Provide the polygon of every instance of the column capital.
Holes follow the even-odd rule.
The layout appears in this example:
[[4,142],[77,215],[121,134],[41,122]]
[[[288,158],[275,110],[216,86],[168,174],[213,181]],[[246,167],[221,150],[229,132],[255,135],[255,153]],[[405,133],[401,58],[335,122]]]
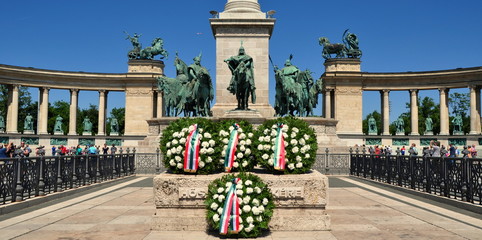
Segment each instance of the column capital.
[[79,91],[79,89],[75,88],[70,89],[70,92],[73,93],[75,92],[76,93],[80,92]]
[[437,89],[441,92],[448,92],[449,90],[449,88],[439,88]]
[[417,89],[410,89],[409,92],[413,94],[413,93],[417,93],[420,91]]
[[19,84],[11,84],[11,86],[15,89],[17,89],[21,87],[23,85]]
[[387,89],[382,89],[384,90],[380,90],[380,93],[390,93],[391,90]]
[[479,86],[475,84],[470,84],[469,83],[468,88],[472,90],[477,90]]
[[40,89],[42,89],[44,91],[48,91],[52,88],[48,87],[40,87]]
[[108,91],[104,89],[101,89],[97,91],[100,93],[107,93]]

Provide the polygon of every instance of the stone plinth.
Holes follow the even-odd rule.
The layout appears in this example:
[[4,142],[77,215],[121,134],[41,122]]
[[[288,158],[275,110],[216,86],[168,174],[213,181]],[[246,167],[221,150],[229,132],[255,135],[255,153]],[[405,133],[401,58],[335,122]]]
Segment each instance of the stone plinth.
[[34,130],[25,130],[24,129],[23,134],[35,134]]
[[129,60],[128,65],[128,72],[131,73],[164,73],[164,62],[159,60]]
[[[270,230],[281,231],[309,231],[330,230],[331,221],[326,212],[328,183],[328,178],[315,170],[310,173],[299,175],[276,175],[264,173],[256,173],[270,188],[273,194],[276,207],[269,226]],[[197,176],[187,175],[179,175],[164,173],[154,178],[154,198],[156,210],[152,223],[152,230],[163,231],[203,231],[207,229],[206,212],[204,201],[208,191],[208,186],[214,179],[221,178],[223,174]]]
[[92,132],[88,131],[85,131],[81,134],[84,136],[92,136]]

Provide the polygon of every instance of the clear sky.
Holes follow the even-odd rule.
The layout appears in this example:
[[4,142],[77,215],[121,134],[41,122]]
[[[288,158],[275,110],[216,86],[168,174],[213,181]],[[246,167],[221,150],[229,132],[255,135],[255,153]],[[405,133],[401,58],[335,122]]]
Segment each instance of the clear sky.
[[[210,10],[223,11],[226,0],[181,0],[177,1],[153,0],[128,1],[122,0],[68,0],[18,0],[0,2],[0,64],[68,71],[123,73],[127,71],[127,53],[131,48],[130,42],[126,40],[123,31],[142,34],[140,41],[145,47],[156,37],[162,37],[171,56],[166,60],[166,76],[175,77],[173,62],[176,50],[186,63],[192,63],[192,58],[202,51],[203,55],[202,64],[209,69],[215,80],[215,41],[209,24]],[[286,0],[259,0],[263,11],[277,10],[274,16],[277,20],[270,44],[270,53],[275,63],[281,66],[290,53],[294,55],[293,63],[303,70],[307,68],[313,71],[316,80],[324,71],[323,60],[317,39],[322,36],[328,37],[332,42],[340,42],[345,28],[358,35],[362,52],[362,72],[389,72],[428,71],[482,66],[482,1],[420,0],[389,1],[373,0],[362,1]],[[409,101],[409,92],[391,92],[391,122],[405,109],[405,102]],[[364,116],[374,110],[380,111],[380,94],[373,92],[364,92]],[[98,105],[96,92],[80,92],[79,106],[84,109],[90,104]],[[123,93],[109,94],[108,108],[124,106]],[[50,102],[61,100],[69,101],[68,91],[51,90]],[[420,97],[430,96],[438,102],[438,93],[434,91],[421,91]],[[272,86],[271,103],[274,104],[274,81],[271,75],[270,82]],[[33,91],[33,98],[37,99],[37,91]],[[469,92],[466,88],[460,92]]]

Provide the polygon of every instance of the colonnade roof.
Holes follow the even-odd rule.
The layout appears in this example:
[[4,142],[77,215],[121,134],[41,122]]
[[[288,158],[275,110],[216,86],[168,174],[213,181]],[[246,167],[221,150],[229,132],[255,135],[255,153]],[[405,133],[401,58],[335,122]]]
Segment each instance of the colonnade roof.
[[482,86],[482,67],[472,67],[470,68],[462,68],[434,71],[408,72],[388,72],[384,73],[370,72],[325,72],[322,77],[327,87],[342,86],[361,86],[363,90],[369,91],[372,90],[414,90],[412,89],[424,90],[446,88],[464,88],[476,86]]
[[152,87],[156,82],[156,78],[162,74],[146,73],[99,73],[63,71],[40,69],[29,67],[23,67],[0,64],[0,84],[18,84],[22,86],[35,87],[46,87],[58,89],[102,90],[115,91],[124,91],[128,87]]

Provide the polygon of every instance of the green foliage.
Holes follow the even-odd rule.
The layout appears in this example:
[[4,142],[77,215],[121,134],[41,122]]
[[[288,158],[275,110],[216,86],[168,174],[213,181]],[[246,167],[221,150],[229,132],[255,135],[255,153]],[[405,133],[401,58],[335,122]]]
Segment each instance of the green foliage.
[[181,118],[172,122],[162,133],[160,143],[160,149],[164,156],[164,166],[170,171],[177,174],[184,173],[183,165],[184,159],[185,143],[190,131],[189,129],[193,124],[198,124],[199,132],[202,134],[200,156],[198,174],[208,174],[221,172],[222,168],[219,159],[221,152],[221,147],[219,147],[219,143],[218,130],[212,121],[204,118]]
[[[419,124],[419,134],[424,134],[425,132],[425,121],[427,117],[431,118],[433,122],[433,130],[434,134],[440,132],[440,105],[435,103],[433,99],[429,97],[425,97],[422,99],[418,98],[418,102]],[[407,103],[407,107],[409,110],[409,106]]]
[[410,133],[411,129],[410,123],[411,123],[410,117],[411,119],[411,115],[410,110],[409,112],[403,113],[396,119],[391,123],[389,127],[389,131],[391,135],[395,135],[396,133],[396,126],[395,121],[396,123],[397,119],[401,117],[403,119],[404,123],[404,133]]
[[119,128],[119,134],[122,135],[124,134],[125,124],[125,108],[113,108],[110,113],[111,117],[109,117],[109,120],[106,125],[106,130],[107,134],[110,134],[111,126],[111,121],[112,117],[114,117],[118,120]]
[[[237,189],[243,192],[237,196],[243,201],[240,205],[241,210],[240,215],[240,225],[244,226],[238,234],[228,234],[229,237],[234,237],[251,238],[259,236],[264,232],[268,230],[269,223],[272,217],[275,206],[271,192],[266,183],[263,182],[262,179],[253,174],[239,173],[235,175],[233,174],[226,175],[221,178],[215,180],[209,184],[207,196],[205,202],[207,212],[206,219],[209,225],[214,230],[219,231],[221,214],[217,211],[221,211],[224,207],[227,193],[231,184],[235,178],[240,178],[241,180],[237,185]],[[249,228],[248,218],[253,220],[252,224],[253,228]],[[249,206],[249,212],[247,207],[245,206]],[[256,211],[252,209],[256,207]]]
[[[253,138],[254,134],[253,126],[248,122],[243,120],[239,121],[233,120],[226,120],[217,123],[220,143],[220,147],[222,147],[221,157],[220,162],[225,160],[226,149],[227,149],[233,124],[237,123],[240,127],[241,131],[238,130],[239,134],[238,133],[239,138],[238,143],[236,150],[235,157],[236,155],[235,163],[231,172],[237,172],[239,171],[244,172],[251,171],[257,163],[254,157],[253,151],[256,145],[253,144]],[[222,167],[224,167],[224,163],[222,163]]]
[[[33,126],[35,131],[37,128],[37,124],[35,124],[37,121],[37,108],[38,102],[32,102],[31,95],[29,91],[28,92],[28,87],[19,87],[19,101],[18,124],[17,130],[21,133],[24,129],[24,120],[28,113],[33,116],[32,121],[34,122]],[[9,90],[7,85],[0,84],[0,114],[6,119],[8,108],[8,96]]]
[[276,136],[277,124],[280,123],[284,124],[283,131],[286,152],[286,167],[283,173],[290,174],[300,174],[308,172],[311,168],[315,161],[316,153],[318,145],[316,135],[313,128],[312,128],[303,120],[292,117],[285,117],[267,121],[260,125],[254,135],[254,146],[258,146],[255,149],[254,154],[260,165],[264,166],[269,172],[274,172],[279,173],[280,171],[275,170],[273,165],[274,151],[274,143]]
[[368,134],[368,119],[373,116],[374,120],[375,119],[377,127],[377,135],[380,135],[382,131],[382,118],[380,112],[379,114],[376,110],[366,116],[362,123],[363,132],[364,134]]

